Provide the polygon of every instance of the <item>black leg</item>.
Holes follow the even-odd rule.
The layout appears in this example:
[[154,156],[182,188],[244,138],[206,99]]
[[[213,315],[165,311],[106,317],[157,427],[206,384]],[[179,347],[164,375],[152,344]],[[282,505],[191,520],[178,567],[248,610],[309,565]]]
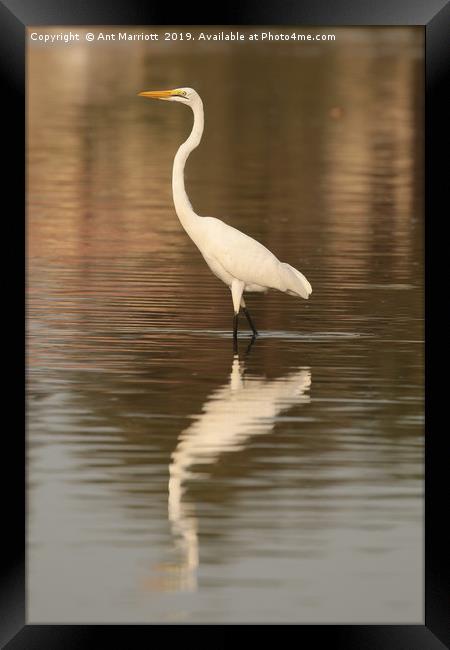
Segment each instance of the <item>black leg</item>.
[[238,341],[237,337],[238,325],[238,314],[235,314],[233,320],[233,348],[234,354],[238,354]]
[[250,352],[256,340],[256,336],[254,333],[249,344],[246,350],[245,355],[245,356],[249,355]]
[[249,324],[253,332],[253,335],[257,337],[258,333],[255,327],[249,312],[247,308],[245,307],[244,306],[243,310],[245,314]]

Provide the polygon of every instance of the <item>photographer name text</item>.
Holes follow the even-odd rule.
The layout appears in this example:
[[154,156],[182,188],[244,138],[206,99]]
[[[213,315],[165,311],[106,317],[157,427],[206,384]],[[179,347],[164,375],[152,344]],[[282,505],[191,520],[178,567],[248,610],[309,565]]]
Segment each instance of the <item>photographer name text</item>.
[[307,34],[295,32],[278,32],[266,31],[250,33],[245,33],[237,31],[223,32],[201,32],[195,33],[187,31],[168,31],[163,33],[107,32],[91,32],[81,33],[72,31],[56,33],[40,33],[35,31],[30,33],[30,40],[44,44],[69,43],[84,41],[92,42],[125,41],[188,41],[211,42],[258,42],[263,41],[270,42],[293,41],[336,41],[336,34]]

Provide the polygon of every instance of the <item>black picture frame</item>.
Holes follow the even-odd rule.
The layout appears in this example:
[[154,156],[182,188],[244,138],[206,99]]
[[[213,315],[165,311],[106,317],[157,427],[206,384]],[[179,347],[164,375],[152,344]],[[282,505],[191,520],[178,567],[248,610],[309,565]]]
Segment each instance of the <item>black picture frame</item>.
[[[442,241],[436,233],[440,216],[448,221],[448,161],[449,153],[448,123],[450,113],[445,90],[449,88],[450,38],[450,4],[444,0],[413,1],[409,0],[323,0],[264,2],[256,0],[237,0],[212,8],[202,3],[185,3],[176,10],[167,3],[130,0],[126,2],[73,0],[71,4],[50,0],[1,0],[0,5],[0,62],[3,86],[2,100],[4,134],[12,135],[10,144],[2,149],[8,181],[2,184],[2,204],[10,206],[2,221],[4,243],[16,243],[18,252],[24,251],[25,229],[24,203],[25,191],[25,51],[27,26],[66,25],[314,25],[320,26],[419,25],[424,27],[426,36],[426,169],[425,232],[426,254],[426,416],[425,621],[423,625],[354,625],[301,625],[294,635],[299,645],[309,637],[315,646],[324,644],[343,648],[429,650],[449,647],[448,589],[444,578],[448,555],[449,541],[443,524],[448,506],[443,501],[448,453],[448,437],[436,414],[436,407],[443,403],[445,386],[431,388],[431,366],[435,372],[441,352],[436,327],[443,313],[433,316],[432,307],[442,305],[442,294],[437,290],[439,277],[445,277],[444,259],[435,249]],[[16,416],[4,433],[2,476],[5,480],[3,495],[3,546],[0,591],[0,645],[9,649],[74,648],[96,647],[108,643],[106,636],[111,636],[111,647],[135,647],[137,634],[146,644],[155,642],[154,625],[78,626],[25,625],[25,458],[24,421]],[[25,313],[22,299],[25,283],[24,256],[14,253],[4,277],[16,280],[7,284],[6,308],[8,329],[7,347],[15,341],[13,361],[4,376],[19,402],[13,413],[24,412],[24,332]],[[222,630],[219,636],[213,629],[196,636],[197,643],[213,641],[214,647],[232,641],[232,631]],[[15,327],[11,324],[14,316],[19,320]]]

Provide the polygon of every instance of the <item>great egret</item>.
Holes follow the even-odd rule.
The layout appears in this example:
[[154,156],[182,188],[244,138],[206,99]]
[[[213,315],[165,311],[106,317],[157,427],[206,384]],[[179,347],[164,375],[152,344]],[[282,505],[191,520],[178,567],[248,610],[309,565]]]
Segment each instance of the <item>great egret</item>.
[[236,345],[237,337],[239,312],[242,307],[254,336],[258,334],[244,300],[243,292],[264,292],[271,288],[307,299],[312,291],[311,285],[302,273],[288,264],[279,261],[275,255],[259,242],[220,220],[212,217],[201,217],[195,213],[186,193],[184,182],[184,168],[188,156],[200,143],[204,127],[204,115],[202,99],[194,89],[187,87],[160,91],[143,91],[137,94],[143,97],[183,103],[191,108],[194,114],[194,123],[190,136],[179,148],[174,159],[172,181],[173,198],[176,212],[183,227],[198,248],[212,272],[230,288],[234,310],[233,327],[233,336]]

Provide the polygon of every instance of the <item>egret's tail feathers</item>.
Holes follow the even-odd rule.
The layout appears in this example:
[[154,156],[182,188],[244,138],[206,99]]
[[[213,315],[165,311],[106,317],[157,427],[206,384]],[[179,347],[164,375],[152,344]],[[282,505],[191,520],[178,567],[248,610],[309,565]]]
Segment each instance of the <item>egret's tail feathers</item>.
[[311,285],[304,275],[299,271],[287,263],[280,263],[280,274],[283,288],[281,289],[289,294],[299,296],[307,300],[312,292]]

